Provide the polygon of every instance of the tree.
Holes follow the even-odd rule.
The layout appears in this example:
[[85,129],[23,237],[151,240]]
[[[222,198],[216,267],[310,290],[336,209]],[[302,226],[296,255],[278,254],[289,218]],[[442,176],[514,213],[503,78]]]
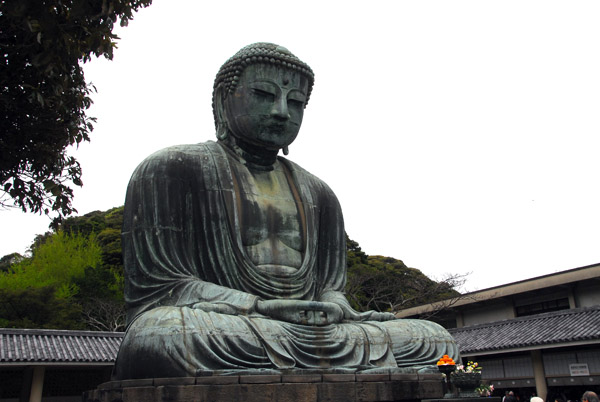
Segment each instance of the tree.
[[123,289],[124,283],[122,259],[121,238],[120,234],[123,220],[123,207],[118,207],[104,212],[94,211],[82,216],[66,218],[60,225],[60,230],[72,236],[83,236],[87,238],[95,238],[101,249],[101,261],[96,267],[87,267],[83,276],[74,280],[78,292],[74,299],[82,308],[82,320],[88,330],[121,331],[125,329],[125,309],[123,297]]
[[80,235],[70,235],[60,231],[52,236],[43,244],[35,250],[32,257],[21,261],[13,265],[5,272],[0,272],[0,292],[9,289],[17,289],[38,288],[48,286],[53,286],[57,292],[65,296],[78,293],[74,287],[74,279],[83,277],[88,267],[96,268],[101,262],[101,248],[94,235],[87,237]]
[[[27,258],[9,255],[0,260],[10,265],[0,273],[0,325],[8,326],[116,331],[125,329],[125,312],[123,296],[124,283],[121,251],[120,228],[122,224],[123,207],[103,212],[95,211],[85,215],[65,219],[55,231],[36,236],[31,248],[31,256]],[[52,318],[46,309],[29,308],[46,302],[57,311]]]
[[[114,331],[125,329],[125,313],[123,295],[123,271],[120,259],[121,251],[120,236],[116,235],[114,225],[119,225],[122,220],[122,208],[116,208],[103,213],[96,211],[81,217],[73,217],[65,220],[60,230],[37,237],[31,249],[31,258],[18,258],[4,272],[0,272],[0,326],[38,328],[84,329]],[[3,258],[9,261],[12,255]]]
[[34,328],[57,329],[86,329],[80,318],[82,313],[79,305],[71,303],[68,299],[57,297],[55,286],[44,286],[35,288],[31,287],[22,289],[3,289],[0,293],[0,327],[7,328]]
[[82,315],[81,319],[88,329],[103,331],[123,331],[125,328],[126,316],[123,298],[123,289],[122,276],[119,278],[117,274],[107,269],[89,267],[82,278],[74,280],[79,290],[76,300],[82,308]]
[[71,185],[82,186],[80,162],[67,154],[67,147],[88,141],[95,119],[84,114],[92,102],[90,95],[94,90],[93,85],[86,83],[81,64],[90,60],[93,55],[112,59],[118,37],[112,33],[115,21],[120,20],[123,27],[138,9],[149,6],[153,0],[0,0],[0,41],[3,57],[0,67],[0,207],[15,205],[26,212],[57,214],[57,220],[74,212],[71,202],[73,195]]
[[82,305],[79,301],[80,291],[78,284],[89,270],[95,270],[101,264],[101,248],[94,234],[87,236],[65,234],[62,230],[49,236],[33,250],[33,255],[14,264],[5,272],[0,272],[0,326],[9,327],[40,328],[83,329],[87,327],[82,319],[83,311]]
[[369,256],[365,254],[357,243],[347,237],[348,263],[348,279],[346,287],[346,294],[352,306],[359,311],[371,310],[392,312],[419,305],[447,299],[456,299],[461,297],[460,293],[454,290],[464,284],[466,275],[449,275],[439,281],[434,281],[423,274],[420,270],[408,267],[401,261],[391,257]]
[[74,299],[82,308],[82,320],[87,329],[107,331],[124,331],[126,318],[123,296],[124,279],[123,274],[121,239],[120,233],[123,221],[123,207],[118,207],[104,212],[94,211],[83,216],[66,218],[60,226],[61,230],[73,236],[95,237],[101,248],[101,261],[96,268],[87,267],[84,276],[73,281],[79,291]]
[[23,260],[25,258],[20,254],[15,252],[4,256],[0,259],[0,272],[7,272],[12,265],[17,263]]
[[83,321],[88,329],[99,331],[124,331],[126,327],[126,312],[124,306],[124,302],[112,299],[100,298],[89,298],[83,305]]

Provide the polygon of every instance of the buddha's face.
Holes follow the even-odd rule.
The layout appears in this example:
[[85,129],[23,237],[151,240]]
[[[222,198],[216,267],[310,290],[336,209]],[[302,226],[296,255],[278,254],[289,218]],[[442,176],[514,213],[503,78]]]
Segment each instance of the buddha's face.
[[225,102],[225,114],[229,128],[234,136],[256,145],[275,150],[280,149],[291,144],[297,136],[301,125],[308,88],[308,79],[296,71],[269,64],[254,64],[245,68],[233,93],[229,94]]

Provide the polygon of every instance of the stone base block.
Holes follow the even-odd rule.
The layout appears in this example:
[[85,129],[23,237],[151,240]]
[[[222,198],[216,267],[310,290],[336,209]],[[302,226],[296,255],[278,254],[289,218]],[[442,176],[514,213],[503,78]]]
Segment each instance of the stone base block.
[[407,402],[441,398],[443,394],[443,384],[441,374],[316,374],[312,373],[307,375],[261,375],[219,376],[188,378],[146,379],[108,382],[100,385],[97,389],[86,392],[83,397],[83,402],[186,402],[231,401],[262,402],[350,402],[402,401]]

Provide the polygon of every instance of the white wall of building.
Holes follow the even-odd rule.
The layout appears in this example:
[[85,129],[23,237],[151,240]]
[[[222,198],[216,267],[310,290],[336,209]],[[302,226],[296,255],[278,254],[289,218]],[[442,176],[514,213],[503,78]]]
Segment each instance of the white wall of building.
[[598,284],[580,284],[575,292],[575,296],[579,307],[589,307],[593,306],[600,305],[600,293],[598,290]]
[[463,310],[462,314],[463,318],[463,325],[468,326],[487,323],[515,318],[513,305],[506,302],[504,303],[496,303],[492,305],[488,305],[481,307],[471,308]]

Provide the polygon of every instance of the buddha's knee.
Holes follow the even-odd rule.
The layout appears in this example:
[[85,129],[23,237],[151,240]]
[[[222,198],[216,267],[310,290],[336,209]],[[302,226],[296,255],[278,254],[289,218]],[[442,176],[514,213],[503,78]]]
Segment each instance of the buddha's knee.
[[179,353],[175,346],[180,340],[176,333],[185,326],[177,307],[161,307],[143,313],[130,324],[122,341],[115,366],[115,377],[120,378],[141,378],[162,377],[183,376],[188,375],[192,368],[187,366],[184,360],[172,358]]
[[434,338],[443,341],[447,340],[453,342],[453,339],[446,329],[436,323],[430,321],[411,319],[398,319],[382,323],[386,328],[392,339],[396,338],[409,340],[410,339],[415,339]]
[[400,319],[386,322],[384,324],[391,340],[393,353],[399,367],[403,367],[433,365],[442,355],[447,354],[455,359],[459,359],[459,352],[454,340],[447,330],[435,323],[429,321],[408,319]]
[[247,320],[240,316],[222,314],[183,307],[161,307],[142,313],[129,327],[122,343],[116,365],[117,378],[138,378],[163,376],[167,377],[180,376],[194,376],[199,369],[210,370],[238,368],[238,359],[251,361],[250,357],[260,360],[257,364],[262,368],[268,360],[263,344],[254,334],[249,325]]

